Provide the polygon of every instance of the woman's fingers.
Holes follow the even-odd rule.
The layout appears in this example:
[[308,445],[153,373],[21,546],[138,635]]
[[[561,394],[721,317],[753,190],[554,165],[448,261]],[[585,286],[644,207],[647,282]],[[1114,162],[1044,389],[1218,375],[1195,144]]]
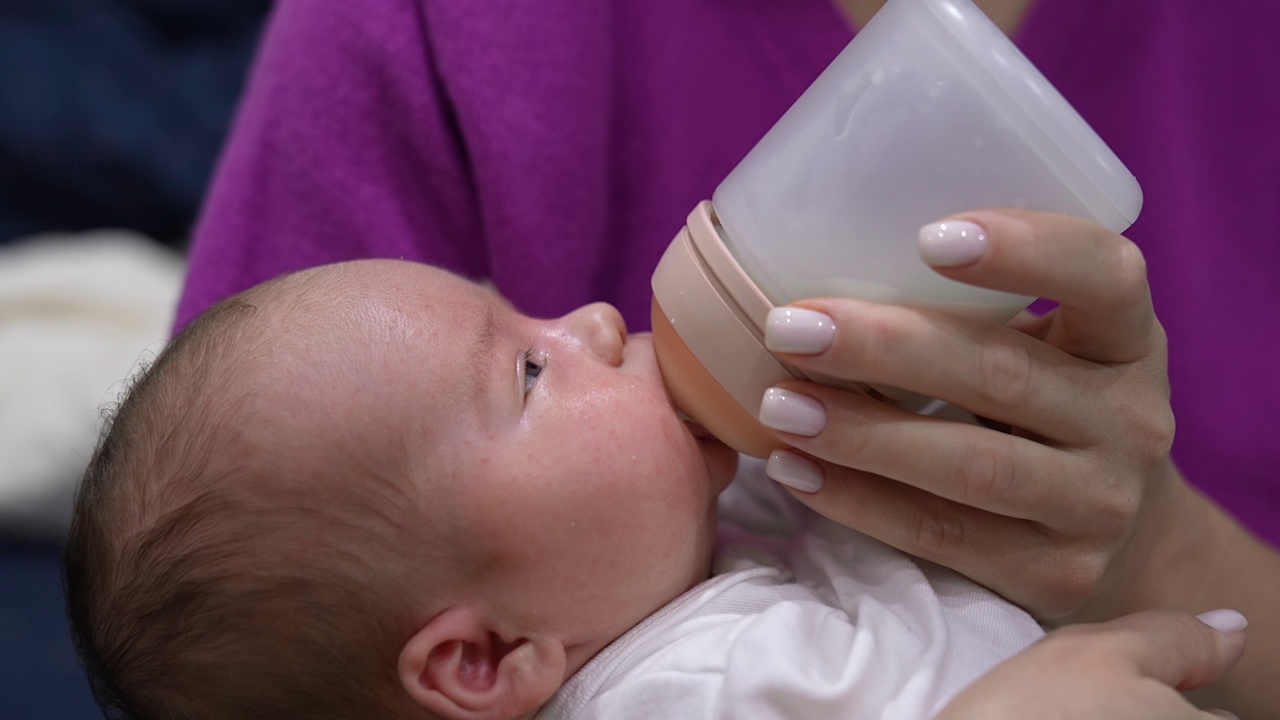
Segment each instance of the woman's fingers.
[[[907,484],[791,451],[776,451],[768,462],[767,474],[791,488],[792,496],[822,515],[915,556],[949,567],[981,584],[995,588],[1009,600],[1032,611],[1039,618],[1056,618],[1072,611],[1093,590],[1104,568],[1093,555],[1058,546],[1053,536],[1037,523],[993,513],[946,499]],[[816,475],[822,485],[812,493],[809,481]]]
[[1245,648],[1244,630],[1248,623],[1243,616],[1233,610],[1217,610],[1202,614],[1199,618],[1181,612],[1169,610],[1155,610],[1135,613],[1097,625],[1067,626],[1056,633],[1082,635],[1087,642],[1103,642],[1107,652],[1132,663],[1137,673],[1180,691],[1197,689],[1217,681],[1240,660]]
[[[787,382],[766,394],[759,417],[765,425],[785,433],[783,440],[811,456],[876,475],[896,479],[937,496],[986,511],[1020,519],[1034,519],[1044,507],[1056,507],[1068,514],[1082,505],[1088,505],[1091,523],[1103,523],[1097,508],[1111,497],[1099,498],[1099,502],[1081,503],[1080,494],[1093,491],[1089,484],[1078,482],[1085,461],[1022,437],[911,413],[862,395],[808,383]],[[1128,519],[1123,511],[1116,516]]]
[[[1046,708],[1053,708],[1055,717],[1095,718],[1102,720],[1205,720],[1230,714],[1197,710],[1178,691],[1202,686],[1217,680],[1239,660],[1245,640],[1242,631],[1228,627],[1224,633],[1185,613],[1170,611],[1147,611],[1099,624],[1069,626],[1052,632],[1026,650],[999,665],[965,689],[945,707],[938,720],[1010,720],[1043,715]],[[1200,616],[1211,622],[1232,616],[1243,621],[1239,614],[1225,609]]]
[[1104,363],[1129,362],[1143,357],[1153,345],[1163,346],[1163,332],[1153,312],[1144,256],[1131,241],[1094,223],[1064,215],[1017,210],[987,210],[964,213],[947,220],[977,224],[984,233],[985,247],[975,262],[949,267],[933,267],[942,275],[961,282],[999,290],[1052,299],[1060,304],[1059,321],[1053,330],[1061,335],[1049,341],[1072,356]]
[[771,475],[796,474],[797,497],[821,513],[911,553],[953,567],[1047,619],[1097,607],[1113,598],[1140,522],[1152,523],[1151,503],[1174,478],[1168,456],[1173,433],[1162,330],[1153,313],[1141,255],[1128,240],[1091,223],[1051,214],[1014,211],[984,211],[958,216],[967,225],[961,247],[942,252],[928,243],[948,242],[945,232],[922,238],[922,254],[952,278],[977,285],[1056,300],[1060,307],[1042,318],[1023,316],[1004,326],[931,311],[836,298],[806,300],[770,314],[765,343],[811,377],[857,381],[905,389],[943,400],[1013,429],[1009,432],[912,415],[857,395],[806,383],[782,383],[762,406],[761,421],[782,432],[781,441],[797,449],[771,465]]
[[[787,361],[809,374],[897,387],[940,399],[975,413],[1066,444],[1082,445],[1097,438],[1100,428],[1081,406],[1091,402],[1091,395],[1110,382],[1109,368],[1080,360],[1026,334],[1010,328],[939,313],[846,299],[805,300],[802,307],[828,315],[837,330],[838,340],[825,352],[815,355],[789,355]],[[766,343],[774,347],[776,328],[766,329]]]

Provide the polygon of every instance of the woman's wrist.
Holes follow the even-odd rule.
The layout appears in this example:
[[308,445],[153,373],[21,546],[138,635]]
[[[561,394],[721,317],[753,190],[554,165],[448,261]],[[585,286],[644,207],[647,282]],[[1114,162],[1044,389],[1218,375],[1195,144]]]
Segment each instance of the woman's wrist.
[[[1249,645],[1240,663],[1218,683],[1189,694],[1198,706],[1227,708],[1243,718],[1274,718],[1280,705],[1280,644],[1280,579],[1280,552],[1254,535],[1226,512],[1193,489],[1192,493],[1209,509],[1201,552],[1190,565],[1195,569],[1178,579],[1186,597],[1181,606],[1193,606],[1197,613],[1223,602],[1240,611],[1249,619]],[[1195,529],[1181,530],[1184,535],[1196,535]],[[1178,599],[1170,598],[1170,607]]]
[[1229,709],[1243,717],[1268,717],[1260,711],[1280,707],[1280,688],[1273,679],[1280,676],[1280,610],[1273,599],[1280,596],[1280,553],[1263,543],[1202,493],[1187,482],[1170,461],[1167,476],[1155,486],[1122,559],[1114,563],[1095,600],[1059,624],[1103,621],[1143,610],[1174,609],[1196,614],[1222,607],[1236,608],[1249,618],[1249,647],[1240,663],[1218,683],[1190,694],[1196,705]]

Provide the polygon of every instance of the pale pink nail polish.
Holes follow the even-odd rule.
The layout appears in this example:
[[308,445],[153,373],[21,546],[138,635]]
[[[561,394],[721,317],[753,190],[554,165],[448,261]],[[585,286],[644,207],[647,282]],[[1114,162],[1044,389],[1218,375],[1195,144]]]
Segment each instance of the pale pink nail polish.
[[825,428],[827,417],[824,405],[816,399],[797,392],[787,390],[777,387],[767,389],[762,400],[759,419],[762,424],[775,430],[811,437],[817,435]]
[[783,307],[773,309],[768,313],[764,330],[766,348],[772,351],[801,354],[818,354],[827,350],[833,341],[835,332],[834,322],[830,316],[820,312],[803,308]]
[[813,493],[821,489],[824,483],[824,475],[820,465],[795,453],[783,450],[775,450],[770,456],[766,465],[766,475],[777,482],[802,492]]
[[979,225],[966,221],[949,220],[924,226],[919,232],[918,245],[921,258],[930,265],[940,267],[956,267],[966,265],[979,260],[986,248],[986,231]]
[[1231,635],[1243,631],[1248,625],[1247,619],[1240,612],[1230,609],[1219,609],[1199,614],[1197,619],[1225,635]]

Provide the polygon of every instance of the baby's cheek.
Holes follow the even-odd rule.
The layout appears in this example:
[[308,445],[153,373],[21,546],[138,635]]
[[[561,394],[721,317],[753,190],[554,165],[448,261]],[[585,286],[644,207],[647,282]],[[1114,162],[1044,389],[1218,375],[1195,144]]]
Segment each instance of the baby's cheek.
[[635,383],[594,391],[583,407],[584,421],[596,423],[603,427],[613,427],[634,436],[639,432],[647,436],[649,443],[661,438],[659,445],[673,447],[682,443],[683,424],[664,394],[639,383]]
[[676,472],[699,456],[695,439],[686,427],[684,422],[666,402],[651,402],[643,407],[643,412],[636,411],[633,416],[637,427],[642,427],[646,444],[646,453],[660,460],[669,472]]

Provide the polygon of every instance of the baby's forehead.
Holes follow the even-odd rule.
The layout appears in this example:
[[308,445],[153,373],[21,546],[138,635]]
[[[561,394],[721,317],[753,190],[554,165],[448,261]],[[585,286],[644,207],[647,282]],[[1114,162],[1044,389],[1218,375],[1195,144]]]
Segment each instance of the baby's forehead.
[[379,305],[408,312],[450,314],[472,316],[485,312],[485,306],[494,303],[508,310],[514,310],[490,283],[473,281],[430,265],[403,260],[371,259],[332,264],[305,271],[281,278],[279,284],[263,286],[271,303],[285,304],[290,301],[311,306],[327,306],[330,312],[345,309],[349,311],[368,305]]
[[305,402],[313,406],[343,393],[377,397],[387,408],[403,406],[408,397],[429,394],[436,403],[417,402],[416,410],[426,415],[460,410],[447,402],[491,375],[474,371],[498,361],[489,356],[496,346],[485,341],[516,327],[516,311],[492,289],[430,266],[410,262],[381,260],[344,263],[297,274],[260,288],[257,298],[269,312],[264,313],[255,341],[269,358],[254,374],[264,393],[292,403]]
[[[408,404],[420,416],[459,412],[446,401],[455,394],[479,380],[465,362],[492,316],[512,312],[508,303],[489,288],[430,266],[402,261],[379,260],[354,262],[316,268],[259,288],[257,299],[267,308],[259,339],[267,358],[253,374],[264,405],[285,427],[303,426],[321,415],[347,422],[387,422]],[[429,395],[436,403],[412,402]]]

